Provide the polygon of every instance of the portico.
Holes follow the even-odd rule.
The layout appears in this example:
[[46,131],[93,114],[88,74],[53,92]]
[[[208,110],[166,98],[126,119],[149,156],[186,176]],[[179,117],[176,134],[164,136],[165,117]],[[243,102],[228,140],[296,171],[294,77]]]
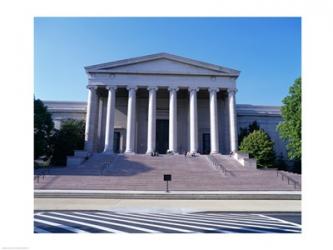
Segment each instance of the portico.
[[[119,151],[130,154],[139,153],[151,153],[163,149],[161,153],[183,153],[184,151],[194,153],[205,153],[210,146],[209,153],[227,153],[237,150],[237,128],[235,100],[236,90],[236,80],[239,75],[239,71],[182,57],[163,53],[91,66],[85,68],[89,78],[88,89],[88,99],[85,140],[85,150],[92,153],[99,152],[110,154],[114,153],[114,145],[121,145]],[[209,138],[208,146],[203,141]]]

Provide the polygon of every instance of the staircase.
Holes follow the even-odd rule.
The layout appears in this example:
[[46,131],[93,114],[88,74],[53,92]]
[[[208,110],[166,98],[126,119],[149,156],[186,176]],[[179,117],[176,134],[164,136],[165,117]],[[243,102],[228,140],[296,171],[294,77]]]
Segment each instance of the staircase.
[[[228,178],[225,182],[225,187],[229,190],[280,190],[278,191],[287,190],[300,190],[301,186],[301,175],[287,172],[283,171],[279,171],[272,169],[262,169],[248,168],[244,167],[236,160],[230,156],[222,155],[217,154],[213,156],[225,169],[233,173],[234,178]],[[285,175],[299,183],[296,186],[291,182],[289,184],[287,178],[281,178],[281,174]]]
[[[161,155],[157,157],[153,157],[139,154],[133,155],[108,155],[98,154],[93,156],[78,167],[51,169],[50,173],[38,182],[35,182],[35,188],[40,189],[70,189],[103,190],[158,191],[162,191],[166,189],[166,184],[163,180],[163,174],[172,174],[172,180],[169,184],[170,191],[284,191],[291,191],[300,190],[300,185],[295,186],[290,183],[288,184],[287,178],[282,178],[276,170],[262,170],[243,167],[238,161],[231,157],[219,154],[210,156],[202,155],[194,157],[186,157],[183,155]],[[301,179],[299,175],[287,173],[282,173],[294,179],[300,183]],[[215,165],[211,163],[215,161]]]

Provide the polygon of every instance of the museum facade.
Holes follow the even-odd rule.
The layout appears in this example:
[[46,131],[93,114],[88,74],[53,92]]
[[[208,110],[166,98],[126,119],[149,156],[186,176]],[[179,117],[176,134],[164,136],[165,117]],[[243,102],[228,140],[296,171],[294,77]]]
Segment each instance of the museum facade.
[[161,154],[190,152],[190,153],[213,154],[217,153],[228,154],[237,150],[238,144],[238,132],[241,127],[246,127],[255,120],[271,137],[275,144],[275,151],[284,157],[286,152],[284,143],[279,139],[275,127],[281,119],[279,107],[244,105],[236,105],[236,81],[240,73],[236,70],[165,53],[151,55],[85,67],[88,78],[88,103],[66,102],[46,102],[55,121],[71,118],[78,119],[86,118],[85,150],[91,153],[98,152],[108,154],[119,153],[138,154],[150,154],[155,151]]

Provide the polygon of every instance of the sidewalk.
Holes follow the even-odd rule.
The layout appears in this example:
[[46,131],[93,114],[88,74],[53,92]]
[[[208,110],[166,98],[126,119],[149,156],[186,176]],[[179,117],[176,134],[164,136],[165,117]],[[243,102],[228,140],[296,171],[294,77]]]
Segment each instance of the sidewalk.
[[245,211],[250,212],[301,212],[301,200],[166,200],[134,199],[104,199],[94,198],[90,199],[86,198],[34,198],[34,210],[109,210],[121,212],[173,212],[177,213],[188,212],[220,211],[239,212]]
[[187,200],[301,200],[301,191],[172,191],[168,192],[162,191],[147,191],[113,190],[50,190],[38,189],[34,191],[34,198],[89,198],[112,199],[169,199],[176,200],[174,199]]

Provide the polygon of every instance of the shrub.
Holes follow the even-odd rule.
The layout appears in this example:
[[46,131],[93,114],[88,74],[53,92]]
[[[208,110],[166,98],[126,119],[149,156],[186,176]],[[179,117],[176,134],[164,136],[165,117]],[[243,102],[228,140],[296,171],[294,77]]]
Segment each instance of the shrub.
[[260,127],[256,120],[254,121],[250,124],[249,125],[248,127],[242,127],[240,128],[240,132],[238,136],[238,140],[239,144],[241,144],[244,138],[254,131],[260,129]]
[[53,138],[53,143],[54,151],[52,161],[52,165],[62,166],[66,165],[66,157],[74,154],[74,150],[80,150],[84,148],[85,123],[83,120],[79,121],[75,120],[68,120],[63,122],[61,129],[56,132]]
[[250,157],[252,157],[256,158],[258,167],[272,167],[275,159],[275,154],[273,146],[274,144],[267,133],[262,130],[255,130],[246,137],[243,140],[240,146],[240,151],[244,152],[249,153]]

